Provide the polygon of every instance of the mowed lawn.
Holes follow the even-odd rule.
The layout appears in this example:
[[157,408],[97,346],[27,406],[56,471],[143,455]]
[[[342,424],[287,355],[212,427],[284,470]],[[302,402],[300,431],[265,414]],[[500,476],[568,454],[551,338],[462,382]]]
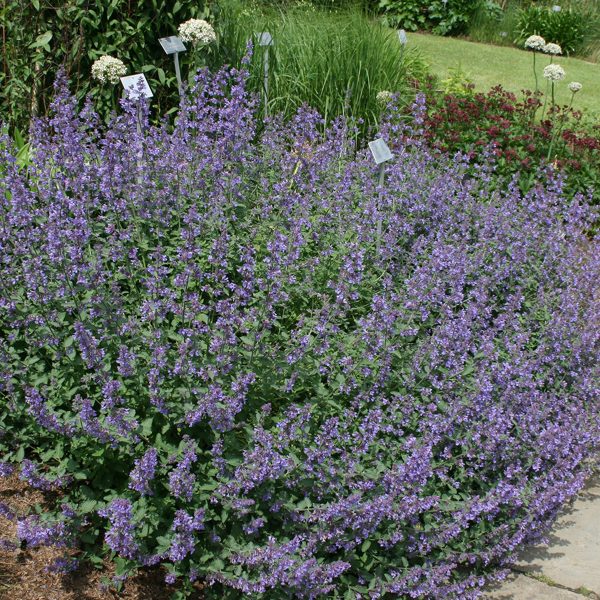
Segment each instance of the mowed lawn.
[[[453,69],[459,67],[475,85],[477,91],[486,91],[499,83],[506,89],[518,94],[523,89],[534,89],[535,85],[531,52],[514,48],[475,43],[457,39],[424,34],[411,33],[407,35],[409,45],[418,48],[434,74],[445,80],[451,75]],[[583,89],[577,93],[573,104],[573,108],[585,108],[600,115],[600,64],[586,62],[578,59],[562,57],[557,57],[554,62],[559,63],[566,71],[565,79],[555,84],[556,102],[562,104],[570,103],[571,93],[567,87],[569,82],[577,81],[583,84]],[[540,90],[545,91],[547,82],[543,77],[543,68],[549,63],[548,56],[537,53],[536,61]]]

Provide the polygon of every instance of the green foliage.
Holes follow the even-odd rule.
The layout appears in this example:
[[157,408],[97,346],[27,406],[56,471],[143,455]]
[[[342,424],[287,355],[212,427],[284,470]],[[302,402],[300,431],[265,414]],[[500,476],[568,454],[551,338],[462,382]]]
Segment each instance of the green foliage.
[[487,0],[475,11],[469,25],[468,33],[469,39],[476,42],[491,43],[499,45],[511,45],[515,37],[517,37],[517,28],[520,6],[520,4],[513,1],[503,4],[504,7],[492,0]]
[[386,21],[390,26],[399,27],[413,31],[420,30],[431,30],[437,34],[444,35],[465,32],[471,18],[481,4],[481,0],[379,0],[379,9],[383,11]]
[[534,34],[542,36],[546,41],[559,44],[566,55],[582,53],[585,46],[586,37],[590,26],[594,21],[588,11],[582,10],[575,7],[563,8],[558,12],[551,7],[541,6],[530,6],[520,12],[517,27],[518,34],[517,43],[521,43],[528,37]]
[[30,2],[19,0],[6,0],[0,10],[0,24],[4,38],[10,40],[10,44],[3,44],[2,69],[0,73],[0,107],[3,118],[22,131],[26,131],[31,116],[46,113],[52,96],[52,86],[59,67],[63,65],[79,99],[92,92],[96,105],[105,117],[115,105],[121,91],[118,86],[102,90],[90,78],[90,69],[93,62],[104,54],[114,55],[125,63],[129,73],[144,72],[154,90],[159,113],[172,104],[178,96],[170,58],[165,56],[158,42],[158,38],[175,34],[179,24],[189,18],[207,16],[203,0],[153,0],[146,2],[132,2],[124,0],[100,0],[91,4],[88,0],[38,0]]
[[441,81],[445,95],[446,94],[463,95],[473,95],[473,90],[474,86],[472,80],[464,70],[459,66],[450,70],[449,77]]

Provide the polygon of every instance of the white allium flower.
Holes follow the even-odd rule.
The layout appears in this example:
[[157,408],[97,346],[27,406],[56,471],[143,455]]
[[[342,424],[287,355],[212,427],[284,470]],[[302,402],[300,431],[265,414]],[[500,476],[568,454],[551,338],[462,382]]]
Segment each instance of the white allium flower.
[[562,49],[559,44],[551,43],[547,43],[549,44],[545,44],[542,50],[544,53],[554,55],[561,55],[562,53]]
[[541,36],[535,35],[531,35],[533,36],[528,37],[525,43],[525,47],[537,51],[542,50],[546,44],[545,40]]
[[544,68],[543,74],[544,78],[548,79],[550,81],[559,81],[565,78],[565,71],[560,65],[556,64],[550,64]]
[[179,26],[178,32],[182,41],[192,43],[193,46],[204,46],[216,42],[216,35],[214,29],[207,21],[200,19],[190,19]]
[[382,106],[386,106],[392,101],[393,97],[393,96],[392,92],[385,90],[381,90],[383,91],[378,92],[376,96],[376,102]]
[[124,64],[121,60],[108,55],[104,55],[93,63],[91,69],[91,74],[93,78],[99,81],[103,84],[107,82],[114,84],[118,83],[121,77],[126,75],[127,70]]
[[578,82],[574,81],[570,83],[569,83],[568,87],[571,92],[575,93],[581,90],[582,88],[582,84]]

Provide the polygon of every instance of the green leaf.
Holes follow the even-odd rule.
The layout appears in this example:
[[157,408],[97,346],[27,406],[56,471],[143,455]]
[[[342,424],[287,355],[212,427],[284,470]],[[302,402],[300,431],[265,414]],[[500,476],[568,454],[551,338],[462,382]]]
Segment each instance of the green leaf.
[[94,512],[100,504],[97,500],[86,500],[79,505],[79,513],[86,514]]
[[24,139],[21,133],[18,129],[15,129],[14,134],[14,139],[16,148],[20,151],[20,150],[24,148],[26,144]]
[[47,31],[44,33],[39,35],[33,43],[28,47],[32,48],[45,47],[49,50],[48,44],[53,36],[52,31]]
[[142,435],[145,436],[149,436],[152,432],[152,427],[154,418],[153,417],[149,417],[142,421],[141,425],[142,427]]

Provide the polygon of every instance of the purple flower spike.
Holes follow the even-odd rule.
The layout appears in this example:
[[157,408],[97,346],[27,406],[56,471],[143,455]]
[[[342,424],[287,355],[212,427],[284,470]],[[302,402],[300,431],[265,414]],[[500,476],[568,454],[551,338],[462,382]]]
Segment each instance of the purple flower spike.
[[150,482],[154,479],[158,461],[158,451],[154,448],[149,448],[145,453],[141,459],[135,461],[135,465],[130,474],[129,488],[139,492],[141,495],[152,495],[152,491],[150,487]]
[[105,535],[105,542],[116,553],[126,558],[135,559],[139,553],[139,548],[135,538],[135,526],[132,521],[133,519],[133,507],[130,501],[126,499],[115,499],[105,508],[98,511],[98,515],[108,518],[110,522],[110,528]]

